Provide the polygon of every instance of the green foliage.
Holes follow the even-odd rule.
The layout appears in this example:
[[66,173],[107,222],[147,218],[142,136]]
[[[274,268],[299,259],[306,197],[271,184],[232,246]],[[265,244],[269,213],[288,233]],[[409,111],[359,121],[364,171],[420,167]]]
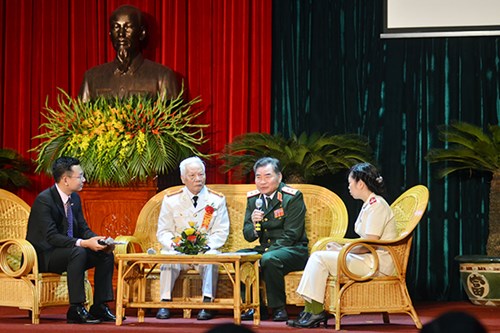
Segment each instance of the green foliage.
[[226,162],[222,167],[223,172],[234,171],[236,177],[242,178],[251,173],[254,164],[259,158],[267,156],[277,158],[281,162],[283,176],[285,181],[310,183],[315,177],[327,174],[334,174],[343,169],[347,169],[357,163],[372,160],[372,151],[366,138],[358,135],[350,134],[329,136],[316,133],[309,136],[304,132],[299,136],[294,135],[288,139],[279,134],[249,133],[236,137],[232,143],[227,144],[220,158]]
[[498,125],[491,125],[488,127],[489,133],[485,132],[482,128],[465,122],[453,122],[448,125],[443,125],[439,127],[439,137],[441,141],[445,142],[445,148],[434,148],[429,151],[426,158],[430,163],[436,163],[441,162],[447,164],[439,171],[439,176],[443,177],[453,172],[460,170],[477,170],[482,171],[495,172],[500,170],[500,163],[499,158],[500,154],[500,129]]
[[13,190],[20,187],[28,187],[31,183],[29,179],[26,174],[30,169],[30,165],[27,159],[24,159],[19,153],[14,150],[8,149],[0,149],[0,187],[9,190]]
[[136,96],[121,100],[101,97],[92,102],[83,102],[80,98],[74,99],[61,89],[62,94],[57,97],[58,107],[53,109],[46,104],[44,117],[47,121],[40,126],[46,130],[33,138],[44,140],[33,150],[38,153],[36,171],[50,173],[54,160],[61,156],[71,156],[80,159],[87,180],[102,185],[117,185],[122,186],[144,181],[161,173],[166,173],[176,168],[180,160],[191,155],[206,156],[198,151],[197,146],[206,142],[203,133],[203,128],[208,126],[193,123],[202,111],[193,111],[193,107],[202,100],[198,98],[186,102],[182,99],[183,91],[173,100],[166,100],[161,98],[153,99]]

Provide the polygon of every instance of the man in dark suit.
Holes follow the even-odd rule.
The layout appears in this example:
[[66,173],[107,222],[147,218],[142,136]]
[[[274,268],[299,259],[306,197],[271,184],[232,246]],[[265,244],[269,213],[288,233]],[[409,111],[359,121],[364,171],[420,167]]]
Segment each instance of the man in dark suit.
[[[263,278],[266,284],[267,299],[269,307],[273,309],[273,321],[285,321],[289,319],[285,309],[286,301],[284,276],[290,272],[303,270],[308,258],[308,241],[305,229],[305,217],[306,209],[302,193],[297,190],[287,186],[282,181],[279,160],[269,157],[265,157],[258,160],[254,166],[256,190],[247,193],[247,204],[243,231],[244,237],[247,241],[252,242],[258,239],[261,244],[250,250],[256,251],[262,255],[260,262]],[[250,309],[242,315],[241,320],[253,320],[254,309]],[[266,318],[266,312],[262,312],[262,318]]]
[[[114,266],[113,245],[101,245],[98,241],[106,237],[96,235],[89,227],[83,215],[80,198],[77,192],[82,190],[85,179],[79,160],[71,157],[60,157],[53,163],[52,170],[55,185],[45,190],[38,195],[32,207],[28,222],[27,234],[26,238],[34,247],[37,253],[39,268],[41,272],[63,273],[67,271],[67,281],[70,304],[67,314],[67,323],[95,324],[104,321],[116,321],[115,315],[110,311],[107,302],[114,300],[112,280]],[[84,283],[86,270],[95,266],[94,283],[94,299],[89,313],[84,306],[86,299]]]

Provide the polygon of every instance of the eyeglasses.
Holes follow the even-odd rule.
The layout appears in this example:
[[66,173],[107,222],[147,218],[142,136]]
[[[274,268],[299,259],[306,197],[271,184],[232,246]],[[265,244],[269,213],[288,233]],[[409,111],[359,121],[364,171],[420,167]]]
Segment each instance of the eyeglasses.
[[79,178],[80,180],[84,180],[86,179],[83,173],[82,175],[76,176],[69,176],[69,178]]

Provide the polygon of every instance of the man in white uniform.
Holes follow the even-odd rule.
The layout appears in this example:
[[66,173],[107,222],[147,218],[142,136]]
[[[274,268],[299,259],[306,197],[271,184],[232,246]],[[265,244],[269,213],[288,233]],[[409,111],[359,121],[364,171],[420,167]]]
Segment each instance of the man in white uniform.
[[[224,245],[229,233],[229,221],[225,197],[220,193],[211,190],[205,186],[206,177],[205,172],[205,165],[199,157],[190,157],[180,162],[180,173],[182,182],[185,186],[177,192],[164,196],[158,222],[157,237],[162,246],[162,253],[178,253],[174,248],[173,238],[181,235],[182,231],[190,227],[189,222],[193,222],[197,230],[205,229],[207,239],[207,245],[209,249],[206,253],[214,254],[219,253],[218,249]],[[160,293],[161,301],[167,302],[173,298],[171,294],[176,280],[182,270],[190,269],[191,265],[168,264],[161,266],[160,279]],[[203,302],[212,302],[215,297],[218,277],[218,265],[199,265],[195,267],[203,278],[202,288]],[[197,316],[197,320],[208,320],[214,317],[213,311],[202,309]],[[159,319],[167,319],[171,316],[168,308],[160,308],[156,316]],[[206,214],[212,214],[211,219],[205,219],[205,225],[203,221]],[[210,205],[213,209],[205,209]]]

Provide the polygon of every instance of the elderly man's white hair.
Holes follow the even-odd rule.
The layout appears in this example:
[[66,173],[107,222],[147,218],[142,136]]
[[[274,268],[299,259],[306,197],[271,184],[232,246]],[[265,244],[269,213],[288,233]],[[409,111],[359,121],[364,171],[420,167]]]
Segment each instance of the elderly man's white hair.
[[188,165],[196,163],[200,165],[204,173],[205,171],[205,165],[203,161],[198,157],[197,156],[193,156],[185,159],[182,161],[181,162],[179,166],[181,176],[184,176],[186,172],[186,168]]

